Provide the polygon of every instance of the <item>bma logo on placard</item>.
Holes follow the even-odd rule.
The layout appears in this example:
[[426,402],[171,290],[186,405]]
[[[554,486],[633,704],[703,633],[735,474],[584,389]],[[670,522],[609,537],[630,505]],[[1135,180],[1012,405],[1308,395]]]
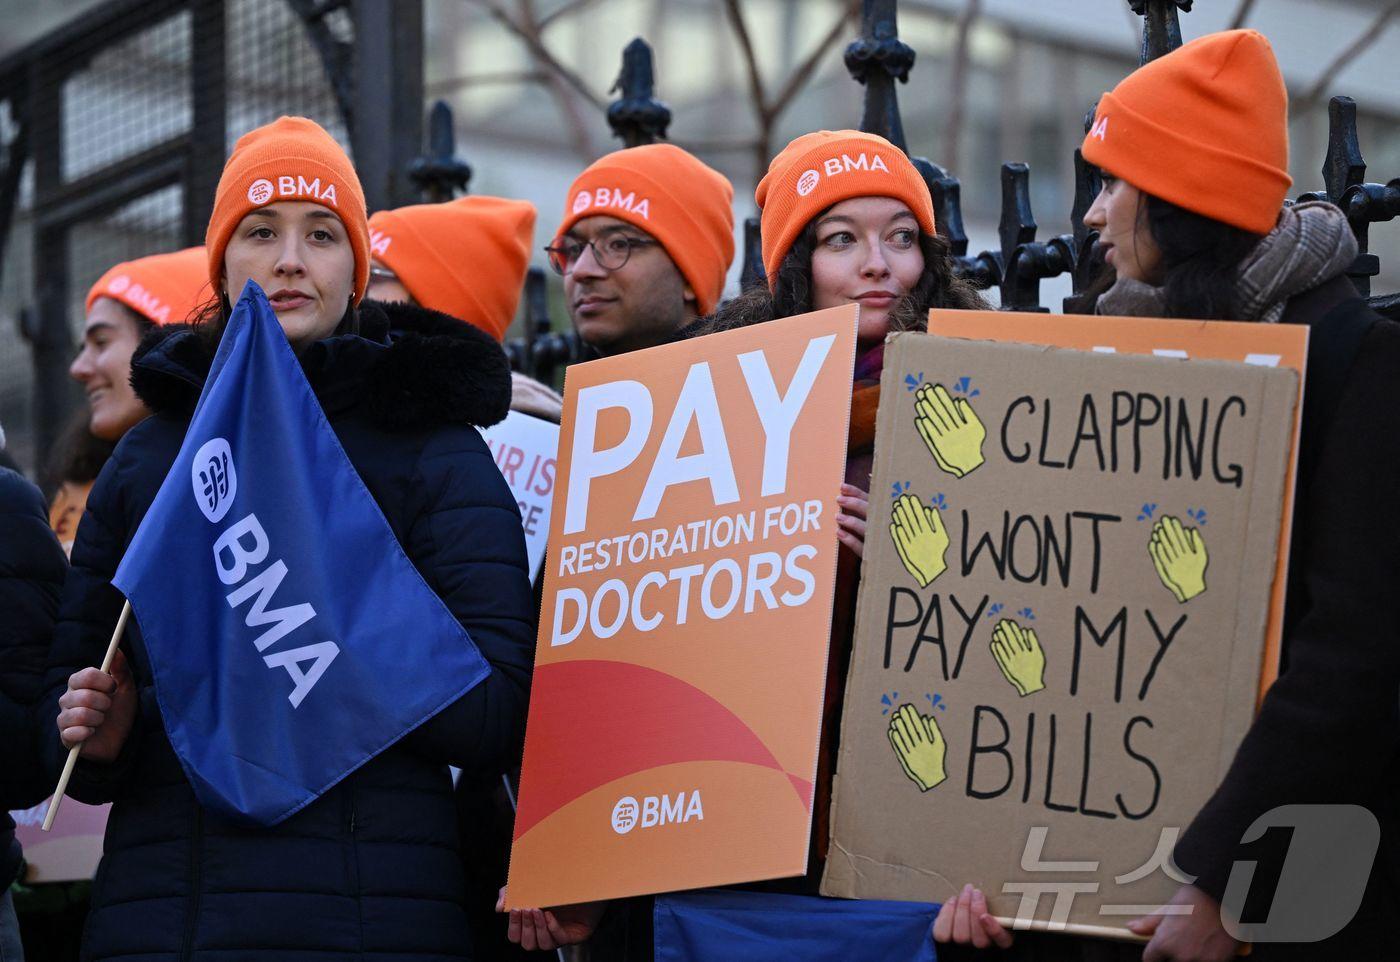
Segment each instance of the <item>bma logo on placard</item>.
[[635,798],[631,796],[623,796],[615,805],[612,812],[611,819],[613,830],[618,834],[626,834],[636,827],[640,813],[640,809]]
[[227,513],[237,492],[237,476],[229,443],[223,437],[216,437],[204,443],[197,452],[191,466],[191,481],[195,499],[205,517],[212,523],[219,523]]
[[618,834],[627,834],[634,828],[651,828],[702,820],[704,816],[700,790],[696,788],[693,792],[681,791],[675,795],[645,796],[639,804],[634,796],[625,796],[618,800],[612,811],[611,820],[613,830]]

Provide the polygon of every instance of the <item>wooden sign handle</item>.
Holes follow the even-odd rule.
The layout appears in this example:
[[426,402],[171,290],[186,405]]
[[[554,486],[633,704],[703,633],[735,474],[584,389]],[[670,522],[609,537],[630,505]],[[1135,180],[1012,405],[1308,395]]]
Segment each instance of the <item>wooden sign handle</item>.
[[[1009,931],[1029,931],[1052,932],[1101,938],[1130,943],[1145,944],[1149,941],[1148,937],[1139,935],[1125,928],[1075,923],[1055,923],[1038,920],[1026,922],[1009,917],[997,916],[996,921]],[[1252,955],[1252,945],[1244,942],[1237,951],[1235,957],[1246,957]]]

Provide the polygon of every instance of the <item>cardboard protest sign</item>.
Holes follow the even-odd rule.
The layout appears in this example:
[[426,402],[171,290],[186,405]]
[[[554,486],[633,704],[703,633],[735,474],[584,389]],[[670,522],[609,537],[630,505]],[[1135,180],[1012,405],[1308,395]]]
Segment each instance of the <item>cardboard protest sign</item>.
[[508,888],[509,907],[544,906],[801,874],[806,864],[836,565],[835,503],[843,474],[854,359],[856,308],[848,306],[571,367],[566,380],[558,480]]
[[93,878],[101,857],[110,805],[90,806],[69,798],[63,808],[64,818],[57,821],[49,832],[42,832],[41,825],[50,800],[28,809],[9,812],[16,824],[15,834],[22,847],[27,870],[21,881],[27,884],[88,880]]
[[554,486],[559,430],[556,424],[513,410],[505,420],[480,432],[519,505],[526,542],[531,581],[536,579],[545,550],[549,530],[551,505]]
[[930,311],[928,333],[952,337],[1037,344],[1080,349],[1106,354],[1131,353],[1168,357],[1236,361],[1268,367],[1288,367],[1299,375],[1299,394],[1284,492],[1280,542],[1258,692],[1258,700],[1277,677],[1281,652],[1284,607],[1303,400],[1307,383],[1305,378],[1309,328],[1305,325],[1080,315],[1051,316],[1014,312]]
[[985,889],[993,914],[1085,926],[1117,926],[1166,902],[1180,882],[1167,860],[1176,838],[1219,782],[1251,718],[1268,613],[1298,378],[1290,369],[1085,352],[907,334],[887,345],[855,644],[845,698],[833,807],[833,838],[822,891],[839,896],[942,901],[967,881]]

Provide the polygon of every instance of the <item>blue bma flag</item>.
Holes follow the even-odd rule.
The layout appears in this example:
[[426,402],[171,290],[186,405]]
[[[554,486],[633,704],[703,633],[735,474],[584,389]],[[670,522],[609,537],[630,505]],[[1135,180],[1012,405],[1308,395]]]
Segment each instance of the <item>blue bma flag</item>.
[[654,908],[654,949],[656,962],[708,962],[719,958],[729,962],[769,962],[776,959],[799,959],[805,962],[937,962],[931,929],[939,907],[931,904],[866,900],[857,901],[724,889],[713,889],[657,895]]
[[[414,568],[340,444],[260,288],[250,280],[232,313],[180,451],[112,580],[129,599],[145,641],[164,725],[199,801],[214,810],[271,826],[293,814],[483,680],[491,670],[469,636]],[[180,589],[172,590],[171,571],[180,572]]]

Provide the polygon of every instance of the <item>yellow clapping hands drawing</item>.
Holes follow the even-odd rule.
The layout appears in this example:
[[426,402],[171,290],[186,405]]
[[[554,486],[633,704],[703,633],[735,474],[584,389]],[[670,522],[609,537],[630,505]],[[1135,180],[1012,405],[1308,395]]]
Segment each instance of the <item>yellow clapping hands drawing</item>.
[[1176,517],[1164,516],[1154,524],[1148,547],[1154,566],[1161,581],[1181,603],[1185,603],[1206,590],[1205,575],[1208,564],[1208,552],[1198,529],[1184,527]]
[[995,628],[990,646],[995,660],[1002,673],[1022,697],[1043,690],[1046,659],[1035,631],[1030,628],[1024,628],[1014,620],[1001,619]]
[[902,494],[894,501],[890,525],[891,536],[903,565],[919,584],[924,589],[947,568],[945,559],[950,539],[938,509],[925,505],[914,495]]
[[916,391],[915,406],[915,425],[940,469],[959,478],[963,477],[984,463],[982,448],[987,430],[965,398],[952,398],[943,384],[933,385],[925,384]]
[[925,792],[946,780],[946,742],[934,718],[920,715],[912,705],[906,703],[897,709],[891,719],[888,731],[889,740],[906,776]]

